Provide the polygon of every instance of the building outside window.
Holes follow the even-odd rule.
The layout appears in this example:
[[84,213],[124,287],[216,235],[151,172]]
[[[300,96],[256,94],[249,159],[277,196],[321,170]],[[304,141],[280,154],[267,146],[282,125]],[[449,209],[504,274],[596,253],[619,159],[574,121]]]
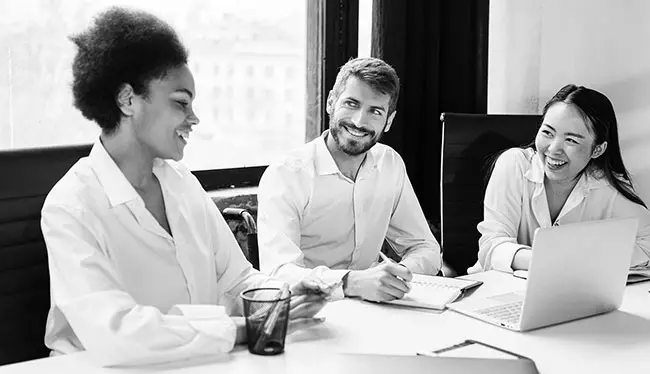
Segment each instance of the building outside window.
[[[177,31],[190,51],[189,64],[195,79],[197,96],[193,106],[201,122],[195,129],[186,148],[184,162],[194,170],[233,168],[268,164],[270,160],[305,142],[306,110],[295,110],[305,107],[306,85],[306,4],[304,0],[185,0],[181,2],[165,0],[26,0],[21,3],[0,1],[0,77],[0,149],[12,149],[94,142],[99,133],[98,126],[82,117],[72,104],[71,83],[71,62],[76,49],[67,36],[88,28],[94,15],[112,5],[121,5],[148,11],[169,22]],[[283,112],[289,108],[295,112],[291,123],[276,125],[266,120],[256,123],[257,113]],[[297,93],[292,98],[274,101],[264,99],[271,88],[281,91],[291,90]],[[290,79],[272,72],[288,70],[297,71]]]

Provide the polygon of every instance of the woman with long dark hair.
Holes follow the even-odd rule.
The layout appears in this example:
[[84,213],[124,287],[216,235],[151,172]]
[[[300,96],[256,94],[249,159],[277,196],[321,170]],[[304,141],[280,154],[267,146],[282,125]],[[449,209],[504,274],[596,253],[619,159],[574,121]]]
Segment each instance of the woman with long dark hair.
[[529,268],[534,233],[537,228],[585,221],[627,217],[637,217],[639,221],[636,243],[630,266],[647,266],[650,258],[650,211],[635,191],[630,177],[623,163],[619,144],[617,120],[610,100],[600,92],[582,86],[566,85],[555,94],[546,104],[543,111],[543,119],[533,144],[526,148],[514,148],[506,151],[497,159],[486,190],[484,205],[484,220],[477,226],[480,232],[478,262],[469,272],[492,269],[510,271]]

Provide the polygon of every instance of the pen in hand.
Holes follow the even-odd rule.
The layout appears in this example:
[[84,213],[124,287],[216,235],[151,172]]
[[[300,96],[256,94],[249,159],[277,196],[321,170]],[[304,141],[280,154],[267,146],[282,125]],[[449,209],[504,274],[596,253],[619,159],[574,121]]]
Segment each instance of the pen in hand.
[[[406,268],[406,267],[402,265],[397,263],[391,259],[382,252],[380,250],[379,254],[383,261],[387,263],[390,263],[405,267]],[[404,282],[409,288],[410,289],[411,288],[410,283],[410,282],[406,280],[401,277],[397,276],[394,276]],[[407,269],[407,270],[410,274],[410,270]]]
[[395,263],[394,261],[387,256],[382,252],[380,250],[379,255],[383,261],[389,263]]

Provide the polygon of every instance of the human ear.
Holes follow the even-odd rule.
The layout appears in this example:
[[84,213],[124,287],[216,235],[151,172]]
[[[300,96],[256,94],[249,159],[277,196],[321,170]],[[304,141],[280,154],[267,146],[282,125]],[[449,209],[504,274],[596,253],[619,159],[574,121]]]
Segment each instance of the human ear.
[[388,132],[390,129],[393,121],[395,117],[397,112],[396,111],[392,111],[394,112],[390,114],[387,120],[386,127],[385,125],[384,132]]
[[326,104],[326,112],[331,116],[333,112],[334,106],[334,104],[336,99],[334,95],[332,90],[330,90],[328,96],[328,98]]
[[135,113],[135,108],[134,104],[135,94],[131,85],[124,83],[120,88],[116,96],[116,103],[118,107],[124,116],[133,116]]
[[606,151],[607,147],[607,143],[606,141],[596,146],[593,151],[592,154],[591,158],[594,159],[598,158],[600,156]]

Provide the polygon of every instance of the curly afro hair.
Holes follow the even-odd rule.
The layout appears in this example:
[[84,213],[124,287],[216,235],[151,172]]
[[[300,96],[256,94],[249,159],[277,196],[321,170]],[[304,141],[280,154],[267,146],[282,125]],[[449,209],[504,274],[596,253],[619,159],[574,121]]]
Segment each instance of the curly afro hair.
[[116,97],[123,84],[130,84],[136,94],[147,96],[149,83],[154,79],[163,78],[169,69],[187,64],[188,52],[175,31],[169,24],[146,12],[113,7],[97,16],[93,25],[82,33],[70,36],[70,40],[76,44],[78,50],[72,65],[73,78],[72,87],[75,107],[80,110],[84,117],[97,123],[105,133],[113,133],[119,124],[122,114],[117,105]]

